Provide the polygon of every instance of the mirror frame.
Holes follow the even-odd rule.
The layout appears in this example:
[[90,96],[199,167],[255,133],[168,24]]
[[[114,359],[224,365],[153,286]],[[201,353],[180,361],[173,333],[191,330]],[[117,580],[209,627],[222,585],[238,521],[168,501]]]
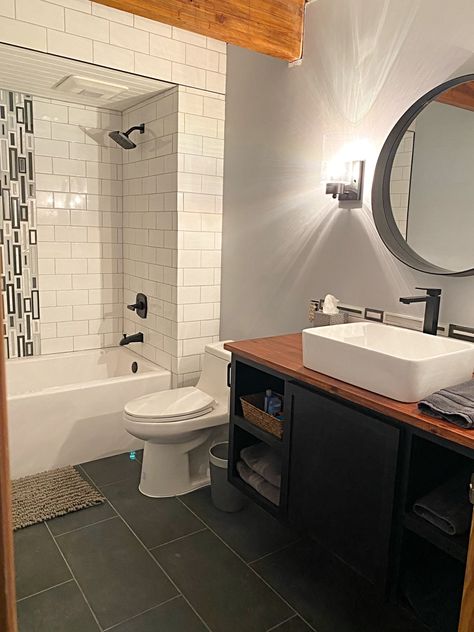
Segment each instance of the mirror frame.
[[385,245],[395,257],[413,269],[430,274],[457,277],[462,277],[474,275],[474,268],[456,272],[440,267],[426,260],[410,247],[401,234],[395,222],[390,195],[390,182],[393,163],[400,143],[410,124],[438,95],[455,86],[470,81],[474,81],[474,74],[468,74],[444,82],[428,92],[416,101],[400,118],[389,134],[382,148],[377,161],[374,176],[372,190],[372,210],[376,228]]

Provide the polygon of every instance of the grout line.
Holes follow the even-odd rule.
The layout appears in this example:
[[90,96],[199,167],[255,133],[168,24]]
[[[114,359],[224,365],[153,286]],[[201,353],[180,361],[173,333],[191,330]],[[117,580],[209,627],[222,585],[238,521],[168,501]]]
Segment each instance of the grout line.
[[274,630],[278,630],[279,627],[285,623],[291,621],[297,617],[298,615],[296,614],[288,618],[274,626],[266,630],[266,632],[273,632]]
[[107,628],[105,628],[103,632],[107,632],[125,623],[132,621],[137,618],[149,612],[159,608],[164,605],[177,599],[182,598],[182,594],[178,594],[160,603],[132,616],[117,623]]
[[181,503],[208,527],[209,531],[215,535],[230,551],[236,555],[245,566],[269,588],[282,602],[286,604],[295,615],[298,614],[303,621],[309,626],[311,630],[315,630],[292,605],[259,574],[256,571],[252,566],[243,559],[241,555],[232,549],[222,537],[190,508],[177,496],[177,500]]
[[132,534],[157,566],[167,578],[178,593],[177,597],[178,596],[182,596],[185,601],[192,610],[203,624],[208,631],[208,632],[212,632],[212,631],[204,620],[191,603],[187,598],[182,592],[174,581],[171,577],[161,565],[151,552],[145,545],[129,524],[124,518],[113,504],[109,500],[109,503]]
[[285,550],[300,541],[300,537],[284,545],[273,551],[267,553],[255,559],[248,562],[245,562],[249,565],[251,565],[261,561],[272,555],[280,552]]
[[51,532],[52,536],[56,539],[68,534],[76,532],[108,521],[115,519],[119,517],[118,515],[115,515],[110,517],[79,527],[56,535]]
[[75,580],[71,577],[72,578],[65,581],[64,581],[37,592],[26,596],[19,599],[17,599],[17,603],[19,603],[23,601],[32,597],[34,597],[41,594],[53,589],[74,581]]
[[206,526],[202,528],[194,531],[187,534],[166,542],[160,544],[155,546],[148,549],[149,551],[153,551],[159,548],[173,543],[187,538],[198,533],[200,533],[208,530]]
[[47,523],[44,523],[54,542],[71,575],[75,582],[80,592],[92,615],[100,631],[103,632],[103,629],[85,594],[75,576],[70,565],[69,564],[58,543],[52,534],[50,529]]

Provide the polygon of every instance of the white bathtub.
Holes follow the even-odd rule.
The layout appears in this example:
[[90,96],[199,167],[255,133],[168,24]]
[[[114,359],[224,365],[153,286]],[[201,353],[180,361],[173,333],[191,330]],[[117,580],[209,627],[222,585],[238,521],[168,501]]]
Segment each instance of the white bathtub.
[[[141,442],[129,435],[123,428],[122,413],[125,402],[142,395],[167,389],[171,386],[170,372],[144,359],[127,349],[119,347],[101,350],[94,350],[17,359],[7,361],[7,377],[11,474],[15,478],[62,466],[77,464],[141,447]],[[138,372],[132,373],[132,362],[138,363]]]

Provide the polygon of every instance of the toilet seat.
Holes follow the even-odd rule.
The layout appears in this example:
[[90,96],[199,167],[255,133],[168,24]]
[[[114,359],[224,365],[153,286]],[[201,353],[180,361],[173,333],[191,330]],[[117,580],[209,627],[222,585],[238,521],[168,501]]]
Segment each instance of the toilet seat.
[[151,394],[132,400],[125,405],[124,412],[129,419],[139,422],[157,423],[182,421],[202,416],[212,411],[217,403],[211,396],[195,387],[184,387]]

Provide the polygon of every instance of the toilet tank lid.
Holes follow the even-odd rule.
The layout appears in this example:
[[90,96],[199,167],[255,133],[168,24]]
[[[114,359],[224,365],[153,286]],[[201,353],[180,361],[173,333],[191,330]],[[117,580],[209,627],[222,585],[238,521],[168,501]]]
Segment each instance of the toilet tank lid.
[[224,349],[224,344],[230,342],[234,342],[231,340],[224,340],[226,341],[221,341],[214,343],[207,344],[205,347],[205,353],[209,353],[229,362],[230,362],[231,358],[231,353]]

